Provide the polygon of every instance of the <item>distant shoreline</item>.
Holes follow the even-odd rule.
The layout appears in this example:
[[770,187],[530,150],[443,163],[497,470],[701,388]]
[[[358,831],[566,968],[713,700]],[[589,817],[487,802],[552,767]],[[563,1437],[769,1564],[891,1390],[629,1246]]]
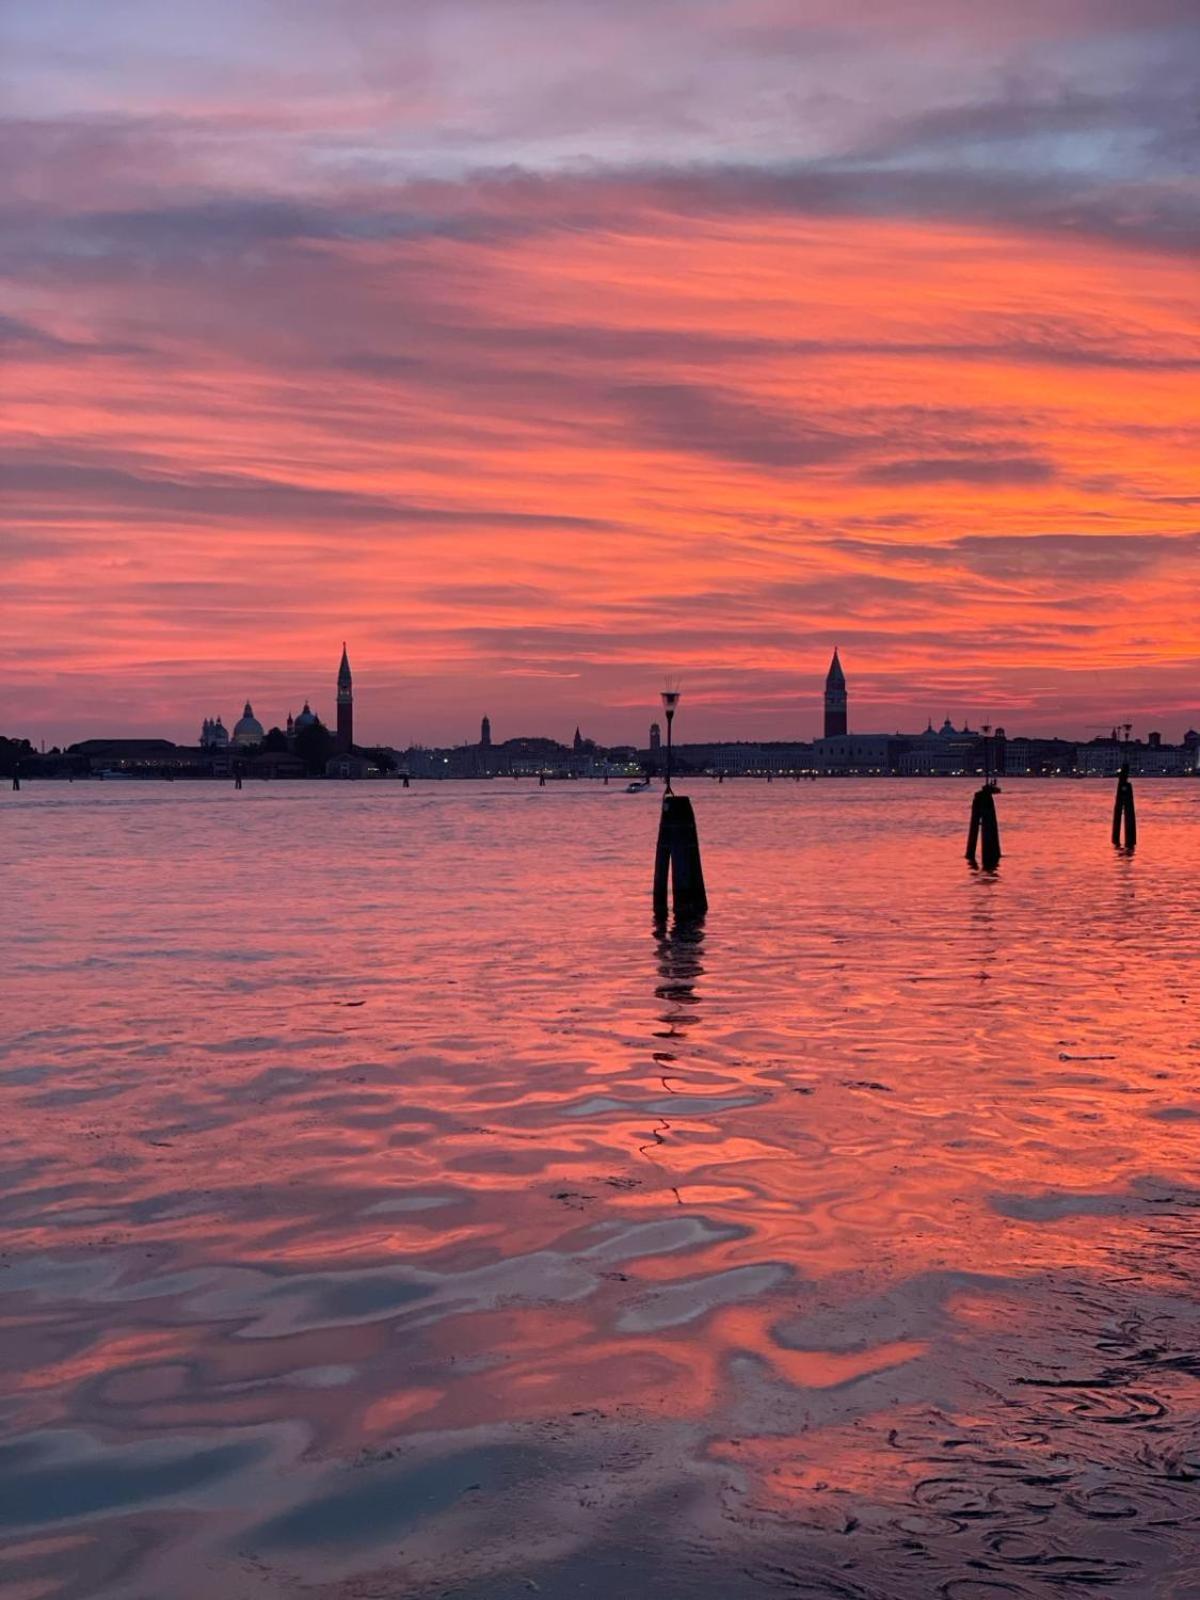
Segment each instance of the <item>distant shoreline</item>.
[[[741,783],[757,784],[824,781],[979,782],[990,776],[999,781],[1015,781],[1112,783],[1116,773],[1014,773],[986,774],[982,772],[918,773],[811,771],[762,773],[676,772],[676,782]],[[248,773],[243,775],[244,785],[315,783],[358,783],[402,786],[406,775],[412,785],[476,783],[509,786],[516,783],[537,787],[542,774],[411,774],[395,773],[349,778],[326,774],[267,777]],[[93,785],[135,783],[192,783],[231,786],[234,777],[194,772],[176,775],[127,771],[104,776],[97,774],[73,775],[61,773],[21,774],[21,782]],[[1200,769],[1186,772],[1153,772],[1132,774],[1138,781],[1186,782],[1200,779]],[[605,788],[604,776],[544,772],[546,784],[586,783]],[[608,787],[618,787],[625,774],[610,778]]]

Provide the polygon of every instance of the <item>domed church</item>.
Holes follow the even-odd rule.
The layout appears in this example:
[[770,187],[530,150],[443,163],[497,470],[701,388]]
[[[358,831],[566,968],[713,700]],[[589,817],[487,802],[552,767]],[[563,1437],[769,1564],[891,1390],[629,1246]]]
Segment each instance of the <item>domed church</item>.
[[231,743],[234,747],[243,749],[256,747],[262,744],[265,735],[262,725],[254,716],[251,703],[246,701],[242,717],[237,722],[232,732]]

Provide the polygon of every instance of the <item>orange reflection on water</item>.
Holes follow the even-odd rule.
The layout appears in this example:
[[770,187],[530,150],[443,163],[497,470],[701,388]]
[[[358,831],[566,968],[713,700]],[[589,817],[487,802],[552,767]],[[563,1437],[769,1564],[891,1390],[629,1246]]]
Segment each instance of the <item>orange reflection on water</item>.
[[817,1596],[834,1596],[848,1560],[870,1600],[919,1600],[986,1570],[1020,1596],[1050,1594],[1084,1548],[1111,1593],[1144,1596],[1185,1572],[1200,1428],[1193,1343],[1200,1237],[1200,1042],[1195,1037],[1197,927],[1188,872],[1200,835],[1194,784],[1141,785],[1143,845],[1131,860],[1107,845],[1108,786],[1008,782],[1000,802],[1007,855],[995,880],[970,874],[961,858],[968,789],[950,782],[693,786],[713,907],[703,928],[653,930],[646,895],[656,807],[597,787],[379,786],[30,786],[8,807],[15,948],[0,1070],[8,1511],[18,1551],[44,1527],[87,1530],[88,1545],[38,1546],[46,1593],[66,1595],[85,1547],[114,1585],[205,1600],[247,1550],[275,1585],[389,1570],[400,1542],[413,1595],[495,1580],[525,1560],[552,1594],[617,1525],[675,1507],[661,1538],[703,1544],[719,1571],[807,1567]]

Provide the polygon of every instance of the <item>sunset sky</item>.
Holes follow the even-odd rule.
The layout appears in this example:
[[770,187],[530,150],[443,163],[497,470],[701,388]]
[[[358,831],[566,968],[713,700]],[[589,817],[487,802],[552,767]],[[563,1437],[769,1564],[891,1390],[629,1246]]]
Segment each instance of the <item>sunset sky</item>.
[[830,649],[841,645],[856,730],[910,729],[943,716],[1083,735],[1120,719],[1176,740],[1200,715],[1200,10],[1186,0],[282,0],[0,0],[5,504],[0,732],[54,742],[120,732],[195,740],[204,715],[235,719],[248,696],[266,726],[309,699],[328,720],[343,637],[355,666],[358,738],[400,744],[473,739],[486,711],[498,739],[525,732],[643,741],[664,672],[683,679],[679,737],[812,737]]

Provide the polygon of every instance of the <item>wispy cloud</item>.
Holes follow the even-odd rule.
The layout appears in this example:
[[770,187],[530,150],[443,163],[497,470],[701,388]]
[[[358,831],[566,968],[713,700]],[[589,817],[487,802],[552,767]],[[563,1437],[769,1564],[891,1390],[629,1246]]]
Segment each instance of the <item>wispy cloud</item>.
[[694,733],[811,732],[821,658],[836,639],[850,655],[857,722],[914,720],[951,693],[1016,707],[1034,724],[1110,702],[1120,672],[1125,706],[1183,705],[1197,669],[1196,416],[1200,202],[1194,172],[1200,21],[1188,0],[1033,0],[966,8],[957,0],[867,0],[850,18],[836,0],[405,0],[244,0],[93,7],[49,0],[7,10],[0,149],[0,342],[8,369],[6,546],[14,622],[1,647],[4,726],[56,738],[121,719],[183,735],[201,714],[254,693],[275,720],[326,676],[329,641],[354,636],[366,727],[381,737],[448,737],[475,729],[485,684],[494,718],[633,737],[665,662],[688,671]]

